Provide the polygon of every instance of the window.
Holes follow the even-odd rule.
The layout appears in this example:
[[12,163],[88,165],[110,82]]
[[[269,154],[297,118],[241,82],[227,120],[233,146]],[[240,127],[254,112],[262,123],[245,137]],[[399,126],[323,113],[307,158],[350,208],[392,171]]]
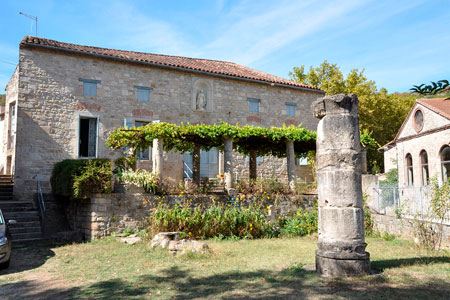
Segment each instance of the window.
[[427,152],[424,150],[423,149],[420,153],[421,166],[422,174],[422,185],[424,185],[424,186],[429,184],[429,174],[428,163],[428,159]]
[[418,132],[420,132],[422,130],[424,123],[424,118],[422,110],[418,109],[417,109],[414,114],[414,125],[413,123],[414,129]]
[[97,147],[97,118],[90,118],[80,117],[79,126],[79,158],[89,158],[96,157]]
[[[256,164],[259,165],[262,163],[262,157],[261,156],[257,156],[256,160]],[[250,162],[250,157],[249,155],[248,162],[249,164]]]
[[446,182],[450,177],[450,147],[448,146],[444,146],[441,151],[440,157],[441,157],[442,176],[443,182]]
[[411,154],[408,153],[406,156],[406,160],[407,178],[407,182],[409,186],[412,186],[414,182],[413,171],[413,163]]
[[296,104],[294,103],[286,103],[286,114],[289,116],[295,116],[296,106]]
[[[132,119],[125,119],[124,122],[124,127],[128,128],[139,127],[147,125],[150,122],[140,121],[136,121]],[[151,146],[143,151],[141,149],[137,154],[137,159],[140,160],[150,160]],[[125,151],[126,153],[126,148]]]
[[300,166],[306,166],[308,162],[307,163],[307,159],[306,157],[302,157],[300,158],[295,158],[295,165]]
[[249,104],[249,110],[250,112],[254,112],[259,113],[259,108],[260,100],[258,99],[249,98],[248,100]]
[[83,95],[86,96],[97,96],[97,84],[101,82],[100,80],[83,79],[81,78],[79,79],[82,83],[83,81]]
[[147,102],[150,101],[150,91],[153,89],[149,87],[139,86],[135,86],[135,87],[137,90],[137,100],[139,101],[143,101]]
[[[137,157],[138,160],[150,160],[150,148],[151,147],[147,148],[144,151],[142,150],[143,149],[139,150]],[[145,122],[135,121],[135,127],[141,127],[146,125],[150,122]]]

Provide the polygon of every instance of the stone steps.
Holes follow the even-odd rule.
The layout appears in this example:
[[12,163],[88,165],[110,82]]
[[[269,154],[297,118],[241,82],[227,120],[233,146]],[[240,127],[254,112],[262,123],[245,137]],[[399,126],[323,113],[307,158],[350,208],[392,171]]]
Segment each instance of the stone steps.
[[0,209],[1,209],[3,213],[15,212],[30,211],[34,211],[35,209],[32,203],[27,201],[1,201],[0,204]]

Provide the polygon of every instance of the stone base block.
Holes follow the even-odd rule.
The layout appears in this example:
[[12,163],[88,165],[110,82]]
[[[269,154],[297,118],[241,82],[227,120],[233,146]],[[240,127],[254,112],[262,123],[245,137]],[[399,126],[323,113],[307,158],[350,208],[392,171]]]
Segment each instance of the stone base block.
[[327,257],[320,256],[316,252],[316,270],[317,274],[323,277],[347,277],[362,276],[367,275],[371,273],[370,262],[368,254],[366,259],[338,259]]

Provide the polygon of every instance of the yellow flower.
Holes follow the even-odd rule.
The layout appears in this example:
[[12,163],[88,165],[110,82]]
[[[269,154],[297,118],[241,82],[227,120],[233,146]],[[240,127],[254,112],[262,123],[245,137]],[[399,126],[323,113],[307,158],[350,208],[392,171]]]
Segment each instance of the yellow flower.
[[295,227],[298,228],[298,225]]
[[187,233],[190,235],[191,235],[191,232]]
[[301,215],[299,211],[297,214],[299,217]]
[[279,216],[278,219],[281,219],[281,216]]
[[269,195],[267,198],[268,199],[270,199]]

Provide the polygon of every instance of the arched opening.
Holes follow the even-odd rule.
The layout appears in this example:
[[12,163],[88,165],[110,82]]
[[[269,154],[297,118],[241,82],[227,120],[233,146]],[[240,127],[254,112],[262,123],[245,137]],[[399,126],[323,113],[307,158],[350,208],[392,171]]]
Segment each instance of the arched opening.
[[406,164],[407,178],[407,182],[408,186],[412,186],[414,184],[413,167],[413,162],[411,154],[408,153],[406,156]]
[[423,149],[420,153],[421,168],[422,176],[422,185],[424,185],[424,186],[429,184],[429,175],[428,160],[428,156],[426,151],[424,150]]
[[442,177],[443,182],[446,182],[450,177],[450,147],[447,145],[443,147],[440,154],[441,161]]

